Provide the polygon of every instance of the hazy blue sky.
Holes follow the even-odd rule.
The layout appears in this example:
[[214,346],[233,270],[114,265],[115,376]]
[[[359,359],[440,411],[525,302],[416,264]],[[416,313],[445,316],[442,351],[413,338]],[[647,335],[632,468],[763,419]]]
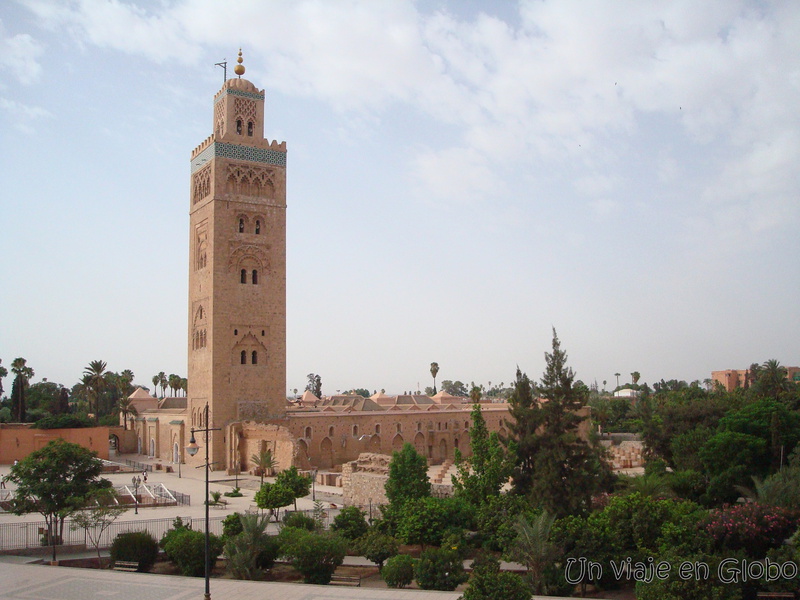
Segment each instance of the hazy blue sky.
[[589,0],[533,2],[245,1],[182,0],[151,2],[32,0],[0,3],[0,254],[0,357],[5,365],[22,355],[41,377],[72,386],[91,359],[104,359],[112,370],[132,369],[143,385],[159,370],[186,375],[189,153],[212,132],[212,100],[224,77],[213,65],[243,49],[248,79],[266,91],[266,136],[288,144],[288,388],[303,388],[307,372],[320,373],[326,394],[358,386],[395,393],[430,385],[429,363],[440,362],[439,380],[510,382],[518,366],[538,379],[555,326],[578,377],[591,384],[640,370],[643,380],[708,378],[712,369],[739,368],[772,358],[794,366],[800,359],[800,3],[734,1],[597,2]]

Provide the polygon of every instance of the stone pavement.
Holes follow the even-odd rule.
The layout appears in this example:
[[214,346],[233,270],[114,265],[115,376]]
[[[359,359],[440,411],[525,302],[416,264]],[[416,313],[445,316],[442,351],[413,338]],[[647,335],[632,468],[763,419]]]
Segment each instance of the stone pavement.
[[[103,570],[0,563],[0,600],[177,600],[202,599],[204,592],[204,579],[196,578]],[[239,600],[271,599],[290,600],[451,600],[461,597],[461,592],[451,592],[373,588],[359,588],[271,582],[256,582],[213,578],[210,585],[212,599]],[[549,596],[534,596],[532,600],[556,599]]]

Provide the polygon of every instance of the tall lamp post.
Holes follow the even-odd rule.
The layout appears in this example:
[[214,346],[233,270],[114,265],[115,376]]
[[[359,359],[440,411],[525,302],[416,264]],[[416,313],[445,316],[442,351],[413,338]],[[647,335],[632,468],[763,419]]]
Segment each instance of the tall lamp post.
[[196,431],[205,433],[205,541],[205,546],[204,550],[205,558],[205,591],[204,600],[211,600],[210,589],[210,567],[209,544],[209,504],[208,500],[209,496],[209,432],[222,429],[209,427],[209,408],[207,402],[205,408],[204,428],[196,429],[192,426],[190,440],[186,449],[190,456],[195,456],[199,450],[199,446],[196,441],[194,435]]
[[132,476],[132,484],[134,488],[134,494],[135,514],[139,515],[138,514],[138,488],[141,484],[142,479],[138,476]]

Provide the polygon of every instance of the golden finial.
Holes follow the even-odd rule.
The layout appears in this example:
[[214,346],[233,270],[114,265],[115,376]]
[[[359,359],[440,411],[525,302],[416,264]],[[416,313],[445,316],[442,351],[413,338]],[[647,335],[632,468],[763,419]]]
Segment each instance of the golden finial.
[[237,64],[234,68],[234,72],[240,77],[245,73],[245,68],[243,64],[242,52],[240,47],[238,54]]

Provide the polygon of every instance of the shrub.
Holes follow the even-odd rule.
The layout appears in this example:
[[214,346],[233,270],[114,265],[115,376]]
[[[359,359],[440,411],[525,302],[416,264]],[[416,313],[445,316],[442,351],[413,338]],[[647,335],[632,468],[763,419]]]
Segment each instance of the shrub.
[[791,511],[777,507],[765,506],[755,502],[742,505],[728,506],[710,511],[708,519],[704,524],[704,529],[713,539],[718,550],[744,550],[751,558],[760,559],[765,557],[769,549],[778,547],[797,529],[797,519]]
[[49,415],[36,421],[32,428],[37,429],[51,429],[78,428],[94,427],[93,423],[89,417],[69,414],[62,414],[58,415]]
[[239,487],[235,487],[232,491],[226,492],[223,495],[227,497],[242,497],[243,495]]
[[235,578],[253,580],[263,578],[264,572],[272,567],[279,552],[279,544],[275,537],[266,535],[265,531],[268,521],[266,516],[254,514],[244,514],[239,520],[242,531],[228,539],[225,545],[226,568]]
[[224,518],[222,525],[223,529],[223,538],[232,538],[243,531],[243,526],[240,517],[240,513],[236,512]]
[[318,522],[312,517],[308,516],[301,512],[286,512],[282,520],[284,527],[303,529],[309,531],[314,531],[318,529]]
[[412,582],[414,577],[414,560],[411,556],[403,554],[399,554],[388,559],[380,572],[381,576],[389,587],[396,588],[404,588]]
[[504,572],[487,569],[481,569],[474,573],[463,595],[461,600],[530,600],[532,593],[530,588],[519,574],[508,572]]
[[161,539],[158,544],[161,549],[165,549],[166,545],[174,536],[183,531],[191,530],[190,525],[183,523],[182,518],[179,516],[173,520],[173,525],[171,529],[167,531]]
[[463,562],[457,551],[446,548],[430,549],[423,551],[420,558],[417,562],[414,570],[417,583],[422,589],[430,590],[453,591],[460,584],[467,581],[468,577],[463,568]]
[[159,551],[158,543],[152,535],[145,531],[127,532],[119,534],[113,541],[110,551],[112,562],[121,561],[129,561],[138,563],[138,571],[143,572],[147,572],[151,569],[155,562]]
[[384,562],[398,553],[398,541],[393,537],[382,533],[376,529],[370,529],[365,535],[361,537],[358,543],[359,552],[369,560],[377,564],[379,568],[383,568]]
[[[203,576],[205,572],[205,533],[188,529],[170,531],[165,537],[169,536],[164,546],[165,552],[170,561],[174,563],[184,576]],[[222,550],[222,539],[212,534],[209,537],[209,568],[213,569],[217,559]]]
[[331,530],[336,532],[350,540],[354,540],[360,537],[366,533],[368,529],[368,525],[365,518],[365,514],[362,510],[355,506],[349,506],[342,509],[339,514],[335,517],[331,526]]
[[282,530],[278,537],[281,544],[281,554],[290,561],[293,567],[303,575],[305,583],[327,585],[330,581],[331,577],[338,566],[342,564],[346,552],[347,540],[335,534],[311,532],[307,530],[287,527]]

